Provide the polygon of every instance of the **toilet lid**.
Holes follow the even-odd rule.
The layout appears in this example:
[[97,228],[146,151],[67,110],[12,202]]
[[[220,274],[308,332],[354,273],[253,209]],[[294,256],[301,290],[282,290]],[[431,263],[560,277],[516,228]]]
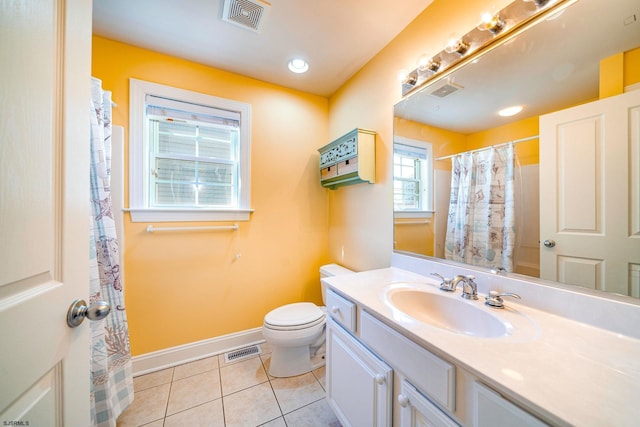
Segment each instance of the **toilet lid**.
[[300,326],[309,324],[309,326],[323,319],[325,315],[324,311],[314,304],[307,302],[301,303],[293,303],[275,309],[269,312],[265,317],[264,322],[267,324],[278,327],[285,327]]

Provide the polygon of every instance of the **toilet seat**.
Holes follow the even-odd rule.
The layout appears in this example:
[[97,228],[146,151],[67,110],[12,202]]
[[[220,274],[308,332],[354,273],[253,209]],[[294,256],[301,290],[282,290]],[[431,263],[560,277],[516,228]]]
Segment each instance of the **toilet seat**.
[[289,304],[282,306],[271,311],[265,316],[264,322],[264,326],[269,329],[282,331],[306,329],[325,323],[325,312],[313,303],[306,302]]

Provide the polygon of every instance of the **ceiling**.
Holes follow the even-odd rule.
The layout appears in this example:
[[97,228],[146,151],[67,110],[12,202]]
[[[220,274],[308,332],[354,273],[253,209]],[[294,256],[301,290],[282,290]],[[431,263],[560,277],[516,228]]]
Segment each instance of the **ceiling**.
[[[259,33],[222,20],[223,0],[93,0],[93,31],[96,35],[214,67],[286,87],[323,96],[330,96],[385,46],[430,4],[433,0],[402,0],[402,7],[398,7],[398,2],[383,0],[269,0]],[[294,56],[304,57],[311,67],[306,74],[294,74],[288,70],[287,63]]]

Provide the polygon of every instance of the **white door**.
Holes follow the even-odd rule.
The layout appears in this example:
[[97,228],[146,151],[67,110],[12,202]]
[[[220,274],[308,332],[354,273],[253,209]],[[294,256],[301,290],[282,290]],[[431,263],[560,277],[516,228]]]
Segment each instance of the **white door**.
[[88,163],[91,33],[91,0],[1,0],[0,5],[0,380],[0,422],[4,425],[58,426],[87,426],[90,422],[89,391],[89,340],[88,321],[73,330],[66,325],[67,308],[77,298],[88,299],[89,198]]
[[542,278],[623,294],[639,296],[640,258],[640,109],[640,91],[635,91],[543,116],[540,122],[540,207],[541,213],[540,232],[541,242],[540,257]]

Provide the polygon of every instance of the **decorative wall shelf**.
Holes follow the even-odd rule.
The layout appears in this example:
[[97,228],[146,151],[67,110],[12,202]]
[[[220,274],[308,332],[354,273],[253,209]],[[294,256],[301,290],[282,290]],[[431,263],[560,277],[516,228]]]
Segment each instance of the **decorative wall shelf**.
[[332,189],[342,186],[366,182],[375,184],[375,132],[357,128],[320,149],[320,178],[322,186]]

